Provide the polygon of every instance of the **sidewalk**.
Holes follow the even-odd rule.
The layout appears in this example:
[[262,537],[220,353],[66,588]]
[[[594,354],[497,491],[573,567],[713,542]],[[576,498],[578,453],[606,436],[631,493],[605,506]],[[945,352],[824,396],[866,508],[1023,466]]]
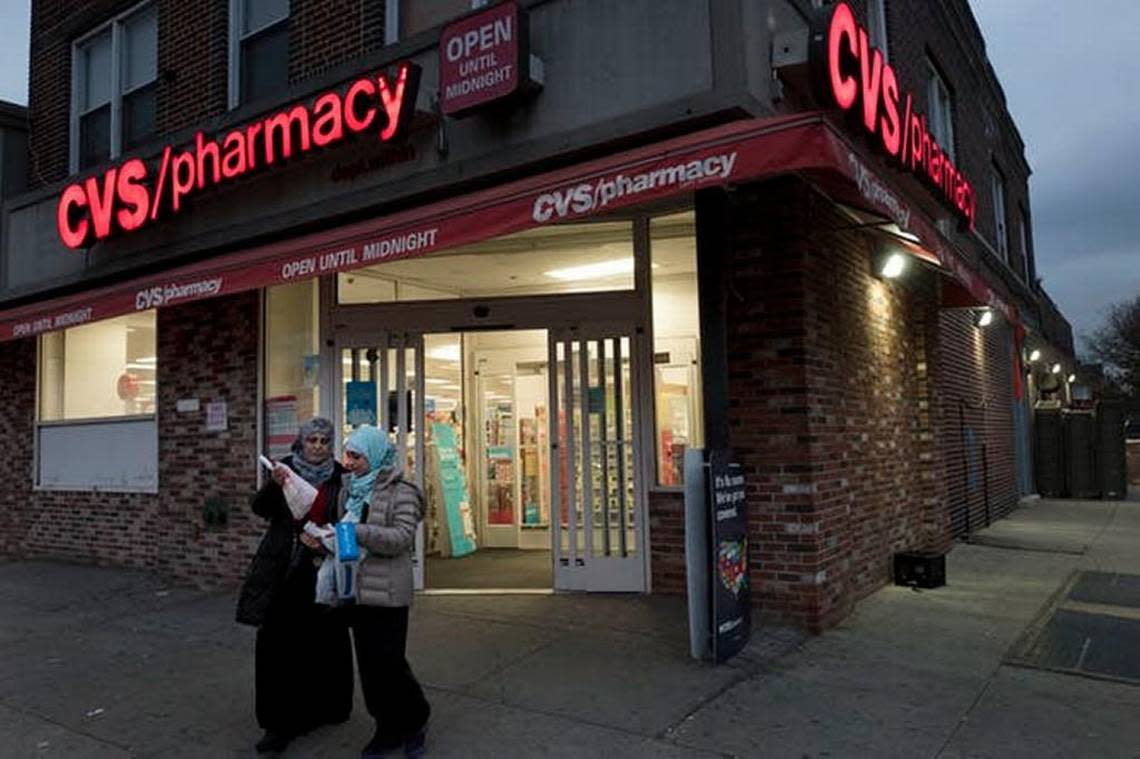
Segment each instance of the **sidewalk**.
[[[580,596],[431,596],[418,598],[413,614],[411,658],[434,706],[429,754],[442,757],[559,756],[666,757],[753,756],[797,757],[892,756],[906,757],[1047,756],[1140,757],[1140,688],[1127,676],[1131,660],[1110,661],[1116,680],[1089,677],[1105,651],[1140,650],[1140,627],[1111,628],[1108,637],[1082,633],[1083,659],[1067,661],[1072,615],[1129,621],[1132,584],[1125,575],[1140,575],[1140,503],[1039,501],[956,548],[948,559],[949,586],[932,592],[886,588],[864,601],[841,627],[813,639],[783,628],[761,628],[746,653],[727,666],[714,668],[688,660],[684,604],[666,598]],[[252,716],[252,631],[232,623],[233,597],[169,588],[141,573],[36,562],[0,564],[0,744],[3,756],[250,756],[259,732]],[[359,697],[351,722],[295,740],[287,756],[356,756],[372,730]]]

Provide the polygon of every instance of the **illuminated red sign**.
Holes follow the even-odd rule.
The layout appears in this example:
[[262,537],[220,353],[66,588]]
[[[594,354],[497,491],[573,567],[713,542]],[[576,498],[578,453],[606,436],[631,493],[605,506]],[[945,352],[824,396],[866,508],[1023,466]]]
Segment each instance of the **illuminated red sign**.
[[938,143],[929,130],[926,116],[916,112],[912,92],[901,92],[897,74],[878,49],[870,45],[868,30],[858,23],[849,5],[842,2],[833,7],[825,32],[815,35],[813,58],[818,70],[817,78],[824,95],[859,122],[865,131],[876,138],[881,149],[907,169],[937,188],[973,229],[976,218],[976,194],[972,183],[958,170],[950,156]]
[[167,209],[177,214],[194,194],[315,149],[333,146],[356,134],[372,129],[383,143],[405,135],[414,112],[421,71],[411,62],[400,63],[394,78],[384,73],[355,80],[344,92],[334,91],[323,93],[309,105],[297,105],[211,139],[197,132],[192,146],[179,150],[165,146],[153,185],[149,165],[136,157],[106,170],[101,176],[91,176],[68,185],[59,196],[56,218],[59,237],[69,248],[80,248],[119,232],[131,232],[157,220]]
[[530,80],[527,17],[516,2],[502,2],[478,13],[464,17],[443,28],[439,42],[440,102],[443,113],[454,116],[463,115],[480,106],[518,93]]

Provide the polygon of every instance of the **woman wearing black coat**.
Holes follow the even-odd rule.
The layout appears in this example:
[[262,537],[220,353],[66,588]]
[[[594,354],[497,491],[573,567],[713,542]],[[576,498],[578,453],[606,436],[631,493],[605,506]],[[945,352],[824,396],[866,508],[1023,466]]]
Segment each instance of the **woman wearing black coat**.
[[[270,521],[252,563],[239,598],[237,621],[257,626],[255,657],[255,707],[257,719],[265,733],[255,746],[260,754],[282,752],[294,737],[324,724],[345,722],[351,714],[354,687],[352,650],[344,612],[314,603],[317,570],[322,555],[304,546],[298,537],[305,520],[319,525],[335,522],[343,468],[332,455],[333,425],[327,419],[315,418],[302,426],[289,454],[274,469],[272,477],[252,499],[251,506],[256,514]],[[317,499],[304,520],[293,520],[281,486],[288,476],[300,476],[318,489]]]

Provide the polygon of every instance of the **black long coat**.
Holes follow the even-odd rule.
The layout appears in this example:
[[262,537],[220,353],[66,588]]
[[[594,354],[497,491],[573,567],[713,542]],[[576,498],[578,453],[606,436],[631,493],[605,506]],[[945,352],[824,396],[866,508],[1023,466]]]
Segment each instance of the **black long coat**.
[[[259,627],[276,615],[307,606],[314,602],[316,574],[315,554],[300,542],[297,529],[281,487],[270,478],[251,500],[251,507],[254,513],[269,520],[269,524],[250,565],[239,598],[235,620],[241,623]],[[335,520],[335,512],[344,468],[335,461],[333,475],[323,487],[327,489],[330,521]],[[292,468],[293,456],[283,457],[280,463]]]

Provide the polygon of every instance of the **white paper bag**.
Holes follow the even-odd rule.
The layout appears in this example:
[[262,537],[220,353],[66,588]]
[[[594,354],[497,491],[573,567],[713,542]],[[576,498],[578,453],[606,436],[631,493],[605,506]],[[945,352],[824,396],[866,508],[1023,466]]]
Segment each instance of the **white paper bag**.
[[[287,476],[282,488],[287,504],[295,520],[303,519],[313,505],[317,495],[317,490],[305,480],[286,468]],[[272,470],[275,464],[263,456],[259,456],[261,463]]]

